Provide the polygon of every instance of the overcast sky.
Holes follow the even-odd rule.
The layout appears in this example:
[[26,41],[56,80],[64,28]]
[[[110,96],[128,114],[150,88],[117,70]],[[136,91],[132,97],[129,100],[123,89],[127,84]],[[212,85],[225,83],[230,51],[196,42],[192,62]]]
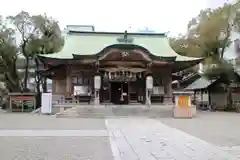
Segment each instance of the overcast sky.
[[190,19],[198,14],[201,9],[208,7],[215,3],[208,2],[213,1],[219,2],[225,0],[66,0],[59,1],[55,0],[43,0],[39,1],[29,0],[5,0],[1,3],[0,10],[0,14],[3,15],[15,14],[20,11],[23,10],[27,11],[33,14],[44,13],[57,19],[62,27],[68,24],[84,24],[95,25],[96,30],[105,31],[123,31],[131,26],[131,31],[136,31],[141,28],[148,27],[159,32],[169,32],[174,35],[185,32],[187,24]]

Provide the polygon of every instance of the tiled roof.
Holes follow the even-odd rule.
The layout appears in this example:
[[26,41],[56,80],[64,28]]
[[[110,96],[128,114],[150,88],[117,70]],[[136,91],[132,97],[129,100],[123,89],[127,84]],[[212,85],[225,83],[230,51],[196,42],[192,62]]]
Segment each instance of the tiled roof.
[[184,89],[187,90],[191,90],[204,89],[208,87],[210,85],[216,81],[217,80],[209,80],[204,77],[201,77],[195,81]]
[[[46,55],[42,55],[40,56],[59,59],[71,59],[73,58],[73,54],[80,55],[93,55],[98,53],[104,49],[105,48],[109,46],[117,44],[122,44],[116,40],[118,39],[118,38],[124,35],[124,33],[120,33],[98,32],[79,32],[75,33],[75,32],[71,33],[71,32],[66,35],[65,40],[65,44],[61,52]],[[149,51],[152,55],[159,57],[176,57],[176,61],[189,61],[201,59],[202,58],[197,58],[182,56],[178,54],[170,47],[169,42],[165,34],[151,33],[128,33],[128,37],[132,38],[133,42],[129,44],[138,46],[143,47]]]

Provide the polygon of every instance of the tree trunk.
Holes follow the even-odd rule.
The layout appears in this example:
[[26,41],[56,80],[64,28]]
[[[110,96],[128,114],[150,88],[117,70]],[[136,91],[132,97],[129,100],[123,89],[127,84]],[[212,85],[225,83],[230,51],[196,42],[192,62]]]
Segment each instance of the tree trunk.
[[41,86],[41,77],[39,73],[39,63],[37,58],[33,59],[35,60],[36,68],[36,72],[34,73],[36,73],[35,77],[36,87],[37,92],[36,101],[37,107],[40,107],[41,105],[41,88],[40,90]]
[[6,73],[3,75],[5,76],[5,80],[6,86],[10,93],[11,92],[21,92],[21,87],[20,87],[18,82],[16,81],[18,80],[14,81],[17,83],[11,82],[13,81],[11,79],[13,78],[9,77],[10,76]]
[[47,78],[46,77],[42,77],[42,84],[43,92],[45,92],[46,94],[47,90]]
[[23,89],[22,88],[20,80],[21,81],[19,78],[16,67],[16,61],[12,61],[14,62],[12,64],[8,64],[8,68],[4,73],[4,77],[7,89],[10,91],[8,92],[19,92]]
[[28,74],[29,70],[28,72],[29,66],[29,59],[30,58],[26,57],[26,61],[25,70],[24,80],[24,84],[23,89],[26,90],[27,89],[28,81]]
[[225,109],[230,110],[232,110],[233,109],[232,104],[232,90],[230,86],[231,85],[227,85],[227,108]]

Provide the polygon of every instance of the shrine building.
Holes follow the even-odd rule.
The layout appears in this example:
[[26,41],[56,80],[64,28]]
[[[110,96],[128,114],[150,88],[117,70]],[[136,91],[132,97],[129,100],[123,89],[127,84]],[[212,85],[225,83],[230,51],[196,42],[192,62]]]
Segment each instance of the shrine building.
[[75,102],[80,102],[87,98],[90,103],[98,104],[101,103],[120,104],[145,103],[149,104],[154,103],[162,103],[171,102],[173,96],[172,85],[172,81],[175,77],[173,73],[175,73],[195,65],[203,59],[199,58],[187,57],[179,55],[170,47],[169,42],[165,34],[157,33],[129,33],[126,31],[121,33],[115,32],[91,32],[73,31],[69,30],[65,38],[65,44],[61,52],[47,55],[39,55],[39,58],[45,66],[44,70],[40,72],[43,76],[52,79],[52,94],[65,96],[68,99],[74,99]]

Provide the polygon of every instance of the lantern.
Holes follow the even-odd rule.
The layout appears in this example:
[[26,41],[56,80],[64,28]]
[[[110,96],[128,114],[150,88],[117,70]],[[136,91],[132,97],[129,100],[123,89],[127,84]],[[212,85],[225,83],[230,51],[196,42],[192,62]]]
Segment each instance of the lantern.
[[101,76],[99,75],[95,75],[94,78],[94,88],[96,89],[100,89],[101,87]]
[[153,89],[153,80],[152,76],[147,76],[146,79],[146,89]]

